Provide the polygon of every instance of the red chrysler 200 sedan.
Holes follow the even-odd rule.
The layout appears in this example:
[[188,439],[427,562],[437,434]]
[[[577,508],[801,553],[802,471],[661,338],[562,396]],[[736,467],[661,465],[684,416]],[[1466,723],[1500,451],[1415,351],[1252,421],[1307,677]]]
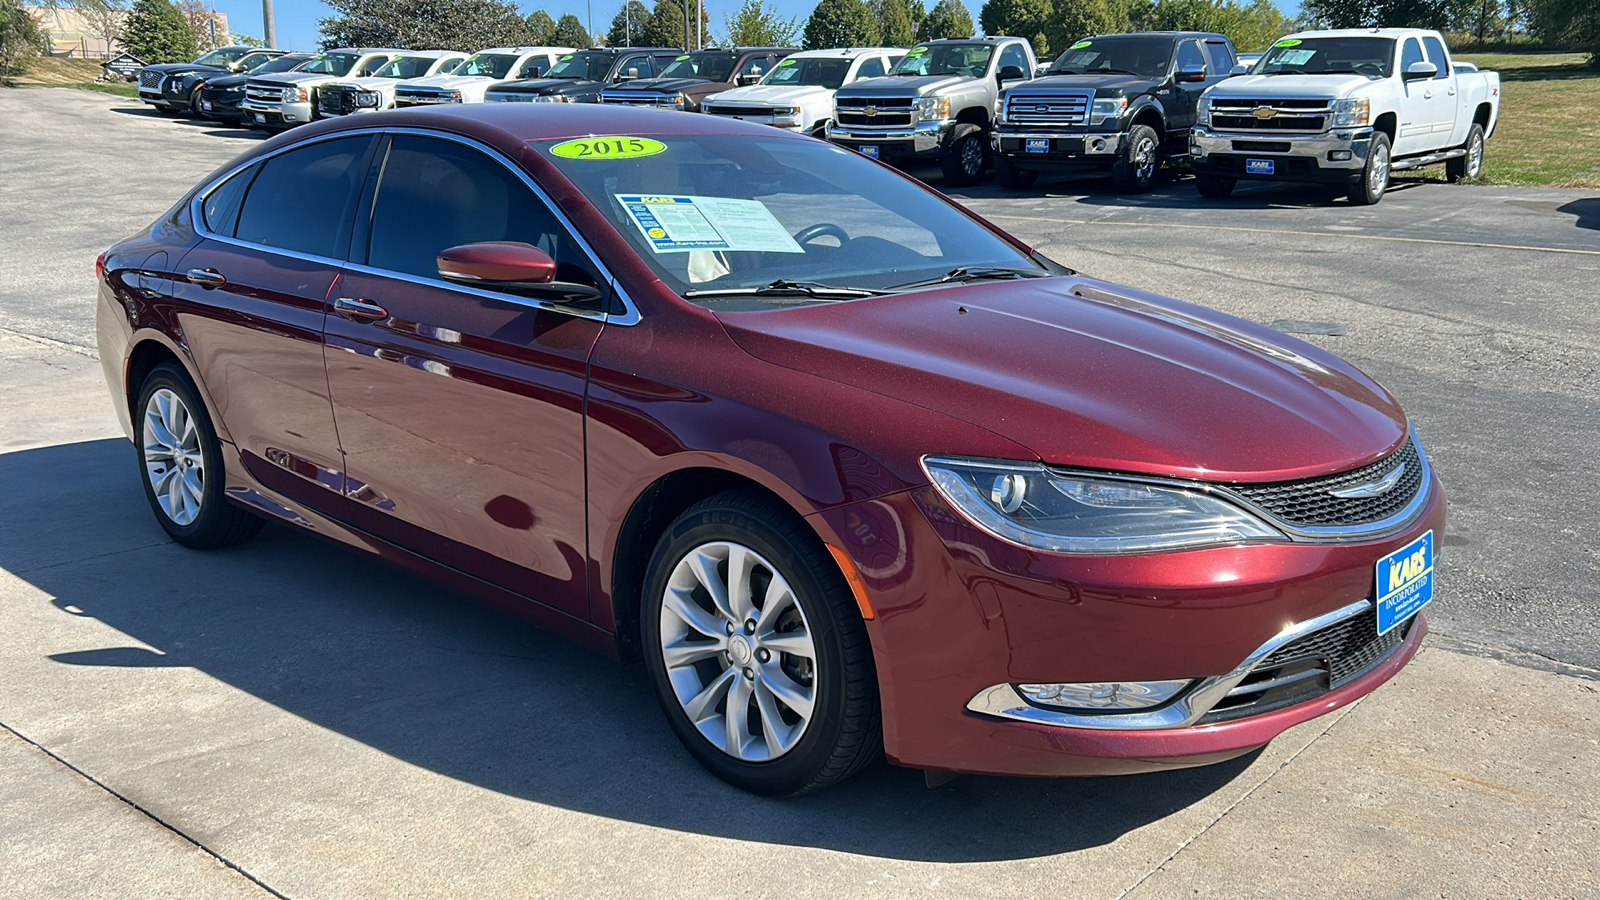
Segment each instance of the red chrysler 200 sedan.
[[200,549],[243,541],[267,519],[344,542],[498,604],[611,656],[642,659],[672,727],[692,755],[718,776],[750,791],[786,795],[831,785],[878,757],[928,770],[1049,776],[1123,773],[1224,761],[1373,690],[1410,660],[1421,641],[1445,496],[1404,413],[1379,384],[1323,350],[1246,321],[1072,272],[914,180],[837,146],[753,124],[643,109],[505,105],[395,112],[315,124],[260,144],[204,181],[148,229],[108,250],[97,263],[99,352],[155,516],[175,541]]

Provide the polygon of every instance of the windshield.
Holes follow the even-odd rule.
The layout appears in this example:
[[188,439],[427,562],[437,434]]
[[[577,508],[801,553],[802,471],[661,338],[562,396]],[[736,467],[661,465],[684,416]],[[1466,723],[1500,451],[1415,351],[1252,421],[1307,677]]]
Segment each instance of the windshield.
[[968,77],[980,77],[984,75],[995,48],[989,44],[938,44],[934,45],[922,45],[912,48],[890,74],[895,75],[958,75]]
[[820,86],[830,89],[838,89],[843,83],[852,62],[848,59],[806,58],[801,59],[787,58],[778,62],[776,66],[762,81],[763,85]]
[[516,55],[502,54],[481,53],[468,57],[451,73],[455,76],[485,76],[501,80],[507,76],[518,59]]
[[240,57],[237,64],[241,70],[252,72],[258,71],[270,60],[276,58],[277,54],[272,54],[261,52],[251,52]]
[[345,75],[353,69],[359,58],[353,54],[329,53],[320,53],[295,71],[331,75]]
[[273,58],[257,69],[253,70],[252,74],[266,74],[291,71],[308,62],[309,57],[293,54]]
[[1167,74],[1175,40],[1169,37],[1119,37],[1098,37],[1074,42],[1050,67],[1047,74],[1131,74],[1148,78],[1162,78]]
[[401,56],[390,60],[373,73],[373,77],[405,79],[421,77],[425,75],[436,60],[430,57],[413,57]]
[[753,288],[788,279],[870,289],[884,288],[939,276],[963,266],[994,266],[1044,272],[1030,257],[922,187],[840,147],[816,140],[742,135],[658,135],[649,139],[626,137],[532,142],[633,246],[641,258],[675,291]]
[[216,49],[207,53],[194,60],[192,64],[220,67],[226,67],[231,63],[250,52],[250,48],[244,47]]
[[1323,38],[1284,39],[1275,43],[1252,69],[1252,74],[1356,74],[1385,78],[1390,77],[1394,52],[1394,39],[1379,37],[1329,37]]
[[558,63],[547,72],[544,77],[572,79],[587,81],[605,81],[616,55],[607,53],[579,52],[581,53],[563,55]]
[[699,52],[679,57],[658,77],[665,78],[697,78],[719,82],[723,82],[728,80],[737,58],[725,52],[714,51],[712,52]]

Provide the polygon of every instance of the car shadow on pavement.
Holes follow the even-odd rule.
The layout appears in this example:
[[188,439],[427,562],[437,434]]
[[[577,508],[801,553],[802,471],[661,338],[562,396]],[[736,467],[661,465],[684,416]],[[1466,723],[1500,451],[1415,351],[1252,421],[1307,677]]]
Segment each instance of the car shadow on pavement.
[[[921,773],[880,763],[833,790],[782,802],[748,796],[711,777],[692,761],[667,728],[641,667],[617,665],[498,610],[464,599],[404,572],[283,526],[269,526],[252,542],[222,551],[194,552],[166,541],[145,503],[128,441],[111,439],[19,451],[0,456],[0,522],[31,521],[29,529],[8,528],[0,547],[0,566],[47,593],[62,616],[90,616],[148,647],[112,646],[47,655],[58,665],[126,668],[191,667],[296,716],[440,775],[542,804],[674,830],[777,844],[803,845],[894,859],[958,862],[1021,859],[1099,846],[1176,813],[1224,788],[1241,775],[1257,754],[1209,767],[1114,778],[1044,780],[967,776],[930,791]],[[195,744],[251,740],[247,734],[194,735]],[[61,472],[80,473],[70,491],[61,491]],[[72,703],[106,702],[93,690]],[[91,723],[93,708],[73,713]]]
[[1600,230],[1600,197],[1575,200],[1557,208],[1557,212],[1570,214],[1576,217],[1575,226],[1579,228],[1594,230]]

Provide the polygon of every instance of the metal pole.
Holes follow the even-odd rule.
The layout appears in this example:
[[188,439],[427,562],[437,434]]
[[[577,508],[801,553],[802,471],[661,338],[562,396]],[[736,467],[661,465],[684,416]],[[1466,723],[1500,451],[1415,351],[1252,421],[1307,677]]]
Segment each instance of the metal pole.
[[263,38],[267,48],[277,48],[277,44],[274,15],[273,0],[262,0],[263,14],[263,25],[264,31]]
[[[594,32],[592,25],[592,0],[586,0],[587,18],[587,32],[589,36],[589,46],[592,46],[594,42],[593,38]],[[578,49],[586,49],[584,48],[575,48]]]
[[689,20],[690,12],[690,0],[680,0],[684,14],[684,34],[685,48],[686,52],[693,49],[692,38],[693,37]]

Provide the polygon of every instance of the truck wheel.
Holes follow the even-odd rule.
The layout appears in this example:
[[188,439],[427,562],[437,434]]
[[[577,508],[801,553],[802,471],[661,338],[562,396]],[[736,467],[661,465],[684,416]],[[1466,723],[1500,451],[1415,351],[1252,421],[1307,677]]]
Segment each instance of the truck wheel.
[[1236,185],[1236,179],[1203,174],[1196,174],[1196,186],[1201,196],[1210,199],[1223,199],[1230,196]]
[[1481,126],[1474,123],[1463,146],[1466,152],[1465,156],[1447,160],[1446,165],[1447,180],[1452,184],[1465,179],[1477,178],[1481,174],[1484,148],[1484,134]]
[[1120,193],[1141,193],[1149,191],[1154,183],[1156,171],[1159,165],[1159,140],[1154,129],[1146,125],[1134,125],[1130,130],[1118,156],[1112,166],[1112,176],[1114,187]]
[[1010,159],[1004,156],[996,156],[995,161],[995,175],[1000,187],[1010,190],[1026,189],[1034,185],[1038,176],[1038,172],[1034,170],[1021,169],[1014,165]]
[[954,126],[951,143],[940,162],[945,184],[954,187],[974,186],[981,181],[987,160],[988,151],[983,130],[975,124],[964,123]]
[[1374,133],[1371,138],[1367,160],[1360,180],[1350,186],[1347,196],[1350,203],[1354,205],[1373,205],[1379,202],[1388,186],[1390,173],[1390,140],[1384,133]]

